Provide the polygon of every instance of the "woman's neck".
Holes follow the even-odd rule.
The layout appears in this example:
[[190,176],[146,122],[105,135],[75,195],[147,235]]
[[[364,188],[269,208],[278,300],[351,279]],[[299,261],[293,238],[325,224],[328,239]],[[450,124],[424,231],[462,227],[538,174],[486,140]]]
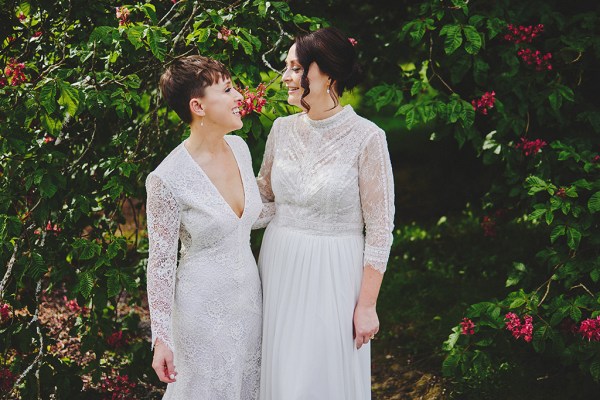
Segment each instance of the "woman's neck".
[[308,117],[313,120],[322,120],[330,117],[342,111],[343,107],[339,104],[332,108],[333,104],[330,104],[326,106],[318,106],[320,105],[313,106],[312,104],[310,109],[307,113]]

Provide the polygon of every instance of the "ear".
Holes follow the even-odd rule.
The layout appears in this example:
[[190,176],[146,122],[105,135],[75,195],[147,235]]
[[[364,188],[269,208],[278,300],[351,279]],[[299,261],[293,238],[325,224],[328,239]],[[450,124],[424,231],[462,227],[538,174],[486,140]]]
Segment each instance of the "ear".
[[198,98],[192,98],[189,103],[189,105],[191,112],[199,116],[205,116],[205,112]]

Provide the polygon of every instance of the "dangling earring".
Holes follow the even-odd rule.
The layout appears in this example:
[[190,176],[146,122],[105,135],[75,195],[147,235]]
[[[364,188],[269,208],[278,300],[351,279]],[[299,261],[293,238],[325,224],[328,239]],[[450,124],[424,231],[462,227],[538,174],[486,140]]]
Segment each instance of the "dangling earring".
[[327,94],[330,94],[330,87],[328,87],[327,90]]
[[201,121],[200,126],[203,126],[203,118],[205,117],[201,117]]

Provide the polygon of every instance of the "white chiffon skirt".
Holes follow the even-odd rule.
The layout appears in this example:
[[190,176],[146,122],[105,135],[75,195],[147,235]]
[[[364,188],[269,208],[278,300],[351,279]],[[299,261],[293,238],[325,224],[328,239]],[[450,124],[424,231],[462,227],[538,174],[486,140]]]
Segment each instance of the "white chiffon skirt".
[[353,315],[360,289],[363,272],[363,259],[364,239],[362,235],[334,236],[316,234],[271,223],[265,233],[258,263],[263,287],[263,340],[260,400],[362,400],[371,399],[370,359],[370,345],[365,345],[358,351],[354,345],[353,332]]

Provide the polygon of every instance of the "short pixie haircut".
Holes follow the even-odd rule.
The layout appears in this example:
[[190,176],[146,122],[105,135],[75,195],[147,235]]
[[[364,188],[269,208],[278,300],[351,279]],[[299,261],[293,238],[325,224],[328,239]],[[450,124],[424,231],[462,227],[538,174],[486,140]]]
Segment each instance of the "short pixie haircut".
[[189,105],[190,99],[204,96],[206,87],[213,85],[221,80],[230,79],[231,75],[225,66],[219,61],[206,57],[198,55],[193,55],[176,59],[168,66],[160,78],[159,86],[163,97],[165,98],[168,104],[177,114],[183,121],[189,124],[192,120],[192,116]]

